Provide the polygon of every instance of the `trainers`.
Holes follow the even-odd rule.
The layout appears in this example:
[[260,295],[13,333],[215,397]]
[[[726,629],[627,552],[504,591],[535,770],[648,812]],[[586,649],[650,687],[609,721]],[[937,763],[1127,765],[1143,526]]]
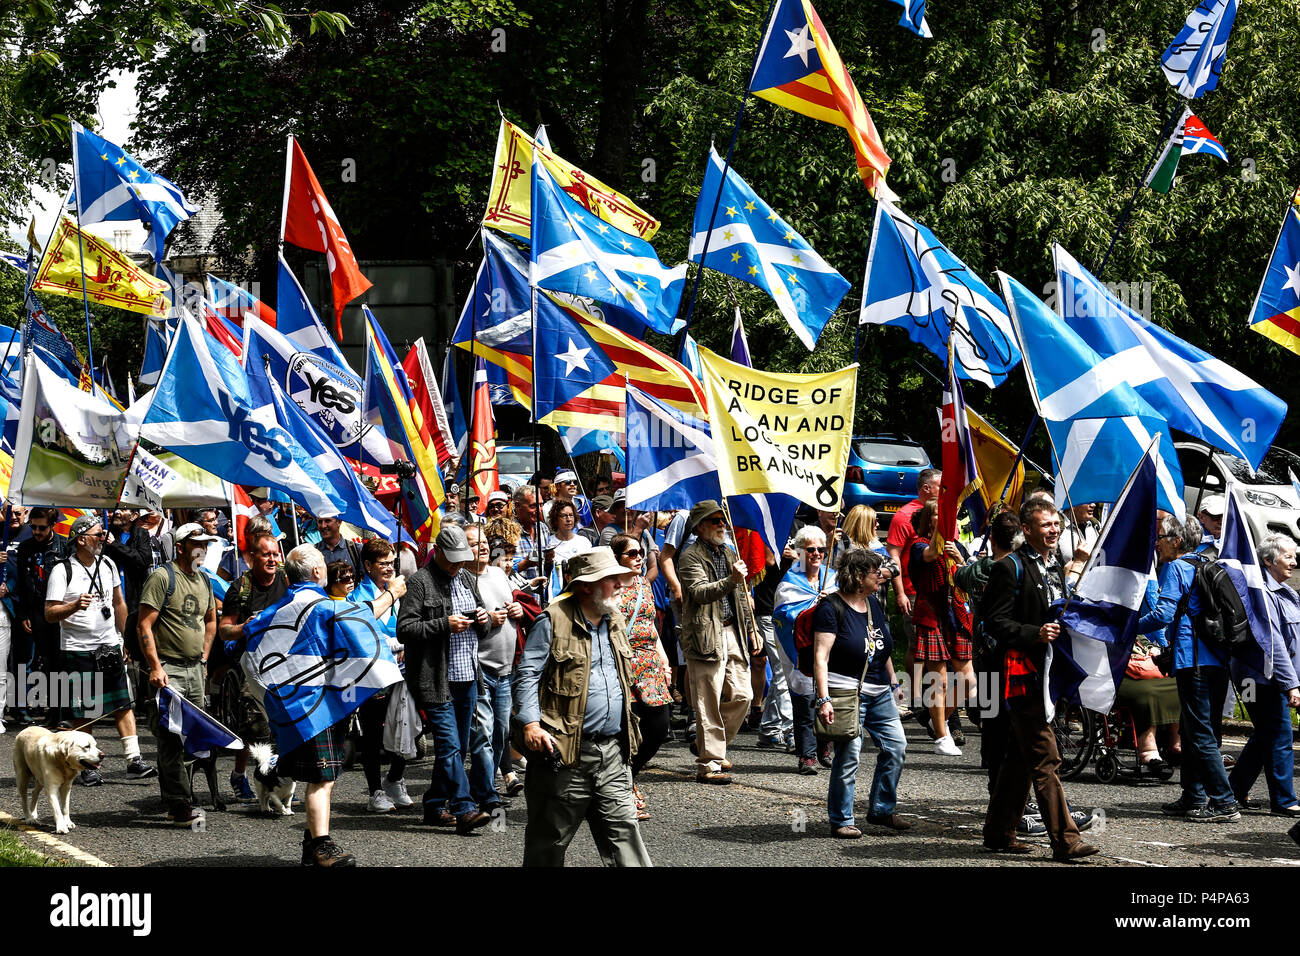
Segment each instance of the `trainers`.
[[961,756],[962,752],[950,736],[945,736],[935,739],[934,746],[934,752],[937,754],[951,756]]
[[126,771],[128,776],[139,779],[149,778],[157,775],[156,769],[151,765],[145,762],[141,757],[137,756],[128,760]]
[[1034,801],[1027,801],[1024,811],[1024,814],[1028,816],[1040,817],[1041,813],[1038,804]]
[[242,802],[251,803],[256,799],[246,775],[231,771],[229,782],[232,790],[237,798]]
[[516,796],[524,790],[524,783],[519,778],[517,774],[512,772],[506,776],[506,791],[509,796]]
[[356,867],[356,861],[354,856],[343,851],[327,836],[312,840],[308,833],[304,833],[302,860],[302,866],[329,867]]
[[395,803],[388,795],[385,790],[381,788],[373,791],[368,801],[367,807],[368,811],[378,813],[386,813],[395,810]]
[[785,753],[790,754],[796,753],[797,748],[793,732],[791,731],[783,735],[781,739]]
[[200,825],[206,818],[204,811],[187,804],[171,812],[169,820],[170,824],[179,827],[187,827],[193,830],[201,829]]
[[1195,822],[1210,823],[1222,823],[1239,821],[1241,817],[1240,809],[1237,803],[1233,802],[1219,807],[1209,805],[1201,806],[1189,811],[1185,815],[1185,819]]
[[817,761],[811,757],[803,757],[798,760],[797,770],[800,775],[815,775],[818,773],[817,766]]
[[780,735],[773,735],[759,734],[757,741],[758,748],[763,749],[772,749],[784,746],[784,742]]
[[1095,818],[1095,813],[1091,812],[1070,810],[1070,815],[1078,830],[1082,831],[1090,829],[1094,822]]
[[103,777],[99,770],[94,768],[87,768],[78,774],[76,781],[80,785],[89,787],[98,786],[103,783]]
[[823,767],[828,768],[832,767],[833,760],[832,745],[830,741],[826,741],[819,744],[816,753],[816,759]]
[[1185,817],[1191,812],[1199,809],[1204,806],[1196,803],[1184,793],[1178,800],[1165,804],[1161,806],[1161,812],[1170,816],[1178,816]]
[[1040,817],[1027,815],[1022,817],[1016,828],[1016,834],[1019,836],[1035,836],[1042,835],[1047,833],[1047,828]]
[[409,795],[404,779],[396,781],[384,780],[384,791],[394,806],[400,808],[406,808],[412,806],[414,801]]

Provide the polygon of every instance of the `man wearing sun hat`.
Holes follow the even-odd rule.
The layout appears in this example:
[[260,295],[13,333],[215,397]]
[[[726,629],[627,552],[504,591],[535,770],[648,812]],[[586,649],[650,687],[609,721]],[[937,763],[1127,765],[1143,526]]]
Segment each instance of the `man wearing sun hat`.
[[618,592],[629,573],[606,547],[597,547],[569,559],[569,587],[551,603],[531,628],[512,684],[517,710],[512,722],[512,742],[517,750],[530,753],[525,789],[528,815],[524,856],[524,866],[562,866],[569,843],[584,819],[588,820],[603,863],[608,866],[651,866],[639,831],[629,762],[640,745],[639,726],[632,710],[632,650],[626,634],[626,621],[618,609]]

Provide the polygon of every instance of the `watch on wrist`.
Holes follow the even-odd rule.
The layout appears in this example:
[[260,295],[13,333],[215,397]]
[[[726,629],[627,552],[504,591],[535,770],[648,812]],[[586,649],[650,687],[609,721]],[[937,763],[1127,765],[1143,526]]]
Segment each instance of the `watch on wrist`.
[[814,709],[819,709],[823,704],[830,703],[832,699],[830,696],[823,696],[815,699],[813,703]]

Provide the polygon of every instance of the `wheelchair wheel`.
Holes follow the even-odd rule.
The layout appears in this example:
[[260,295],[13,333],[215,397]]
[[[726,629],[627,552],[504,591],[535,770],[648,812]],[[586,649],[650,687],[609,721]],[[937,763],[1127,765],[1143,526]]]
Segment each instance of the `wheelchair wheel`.
[[1094,718],[1092,712],[1077,705],[1065,705],[1058,708],[1052,724],[1061,761],[1059,775],[1062,780],[1073,779],[1080,774],[1092,756],[1095,740]]
[[242,678],[238,668],[233,667],[228,669],[221,679],[215,701],[216,706],[214,715],[218,721],[234,732],[238,732],[242,714]]
[[1098,780],[1104,784],[1109,784],[1115,781],[1119,773],[1119,763],[1117,758],[1113,753],[1107,752],[1096,761],[1095,770]]

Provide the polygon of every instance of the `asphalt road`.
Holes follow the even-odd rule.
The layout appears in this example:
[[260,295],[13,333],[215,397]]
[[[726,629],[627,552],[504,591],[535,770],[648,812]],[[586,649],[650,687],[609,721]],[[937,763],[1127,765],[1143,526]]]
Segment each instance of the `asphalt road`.
[[[909,750],[900,786],[900,813],[916,826],[904,835],[865,824],[865,801],[875,757],[869,746],[858,776],[858,815],[866,835],[858,841],[831,840],[825,810],[827,771],[810,778],[794,774],[794,757],[756,747],[756,736],[743,732],[733,745],[734,784],[724,787],[695,784],[692,759],[684,741],[668,742],[640,778],[653,818],[642,825],[645,842],[656,865],[798,866],[869,865],[1054,866],[1043,838],[1035,855],[1011,858],[982,851],[980,829],[986,804],[985,775],[979,768],[978,733],[968,728],[969,742],[962,757],[938,757],[919,726],[908,721]],[[103,787],[74,787],[71,812],[78,829],[61,839],[111,865],[276,866],[298,864],[304,815],[269,820],[234,802],[226,812],[208,812],[206,829],[191,832],[166,825],[155,780],[128,780],[116,735],[101,727],[96,734],[107,754]],[[1300,849],[1285,835],[1290,822],[1255,812],[1232,824],[1195,824],[1163,817],[1158,806],[1178,796],[1176,783],[1157,786],[1101,785],[1090,769],[1065,786],[1072,805],[1105,813],[1086,837],[1102,850],[1086,866],[1300,866]],[[430,776],[430,760],[411,763],[406,776],[417,806],[383,815],[367,813],[364,778],[359,769],[346,773],[334,791],[332,832],[336,841],[366,866],[517,866],[521,861],[526,812],[522,794],[495,824],[469,837],[422,825],[418,799]],[[0,809],[19,817],[11,760],[13,732],[0,736]],[[572,865],[599,864],[594,844],[584,827],[575,840],[567,857]],[[221,758],[219,785],[226,789],[232,759]],[[42,831],[52,833],[48,809],[42,801]],[[152,759],[152,737],[141,736],[146,757]],[[1236,752],[1244,741],[1229,737],[1224,749]],[[202,802],[207,792],[201,779],[196,784]],[[1262,780],[1253,795],[1266,798]]]

